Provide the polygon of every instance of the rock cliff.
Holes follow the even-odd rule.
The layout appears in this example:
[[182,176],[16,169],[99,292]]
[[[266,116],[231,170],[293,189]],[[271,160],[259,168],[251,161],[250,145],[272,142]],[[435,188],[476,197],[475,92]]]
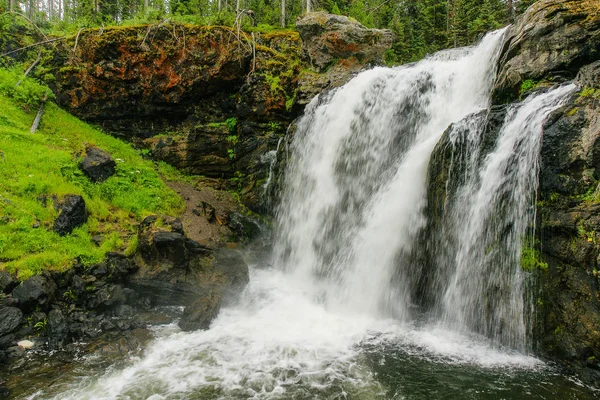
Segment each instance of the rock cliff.
[[248,33],[225,27],[203,27],[175,24],[164,24],[84,31],[79,37],[76,44],[67,42],[64,51],[56,55],[55,90],[59,103],[80,118],[99,125],[112,134],[122,137],[150,150],[153,157],[167,162],[191,174],[204,176],[213,188],[238,191],[243,203],[255,211],[265,214],[270,212],[261,202],[261,194],[265,192],[271,160],[280,138],[284,136],[290,123],[313,97],[324,90],[344,84],[355,73],[370,63],[379,62],[383,54],[392,44],[391,31],[368,29],[349,18],[313,12],[297,22],[299,32]]

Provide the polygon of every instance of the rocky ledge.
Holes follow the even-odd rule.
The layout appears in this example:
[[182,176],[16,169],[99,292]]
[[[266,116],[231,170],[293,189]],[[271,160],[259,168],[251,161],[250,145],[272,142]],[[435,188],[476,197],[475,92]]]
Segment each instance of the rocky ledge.
[[242,202],[256,212],[268,214],[269,210],[261,202],[261,196],[268,191],[266,185],[273,154],[291,122],[314,96],[330,88],[342,85],[355,73],[370,64],[380,62],[383,54],[393,44],[391,31],[369,29],[345,17],[320,13],[310,13],[297,22],[298,31],[278,31],[271,33],[247,33],[224,27],[201,27],[177,24],[163,24],[82,31],[76,44],[66,41],[63,51],[57,52],[54,60],[56,81],[53,88],[61,105],[80,118],[101,126],[112,134],[124,138],[150,150],[153,158],[163,160],[189,173],[210,178],[206,183],[217,189],[239,191]]

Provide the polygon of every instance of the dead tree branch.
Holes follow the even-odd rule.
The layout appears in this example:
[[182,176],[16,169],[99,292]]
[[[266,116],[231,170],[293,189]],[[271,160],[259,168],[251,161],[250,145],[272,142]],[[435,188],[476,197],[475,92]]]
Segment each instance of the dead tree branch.
[[36,59],[29,67],[25,72],[23,77],[19,80],[15,86],[16,87],[18,87],[31,71],[37,65],[41,59],[42,54],[42,50],[41,48]]

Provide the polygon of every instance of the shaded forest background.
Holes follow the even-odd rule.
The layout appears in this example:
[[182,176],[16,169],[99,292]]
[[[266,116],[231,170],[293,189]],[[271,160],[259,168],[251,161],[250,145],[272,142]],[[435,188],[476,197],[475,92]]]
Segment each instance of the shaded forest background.
[[446,48],[472,44],[486,32],[508,24],[536,0],[132,0],[0,0],[0,9],[3,17],[0,23],[0,32],[11,28],[7,25],[14,23],[17,12],[36,24],[46,33],[65,33],[74,32],[83,27],[152,23],[169,19],[176,21],[204,25],[233,25],[239,22],[246,30],[269,31],[275,29],[292,28],[297,17],[305,12],[321,10],[331,13],[347,15],[369,27],[390,29],[397,35],[393,47],[386,55],[386,61],[391,65],[419,60],[427,54]]

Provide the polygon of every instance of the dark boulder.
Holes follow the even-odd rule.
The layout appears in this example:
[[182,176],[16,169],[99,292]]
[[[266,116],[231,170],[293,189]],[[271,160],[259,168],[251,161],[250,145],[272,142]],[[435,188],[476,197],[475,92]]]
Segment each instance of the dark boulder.
[[104,151],[96,147],[88,147],[84,157],[80,163],[79,166],[84,173],[94,182],[102,182],[114,175],[116,164],[110,155]]
[[0,293],[10,293],[10,292],[18,283],[16,279],[9,273],[6,271],[1,271],[0,269]]
[[519,96],[524,81],[529,80],[538,84],[544,81],[558,82],[575,78],[581,67],[600,58],[600,15],[598,11],[598,0],[541,0],[532,5],[507,32],[505,42],[499,61],[499,71],[495,85],[493,96],[495,103],[503,103],[516,100]]
[[21,322],[23,315],[20,309],[13,307],[6,307],[0,309],[0,336],[4,336],[9,334],[16,330],[19,326]]
[[42,309],[47,309],[51,302],[54,300],[57,287],[53,280],[43,275],[36,275],[24,281],[13,290],[12,297],[19,301],[19,306],[22,310],[27,311],[40,307]]
[[61,203],[57,207],[60,211],[60,213],[54,224],[54,229],[59,235],[63,236],[69,234],[77,227],[83,224],[87,221],[87,214],[85,202],[82,196],[76,195],[67,195]]
[[201,297],[186,307],[179,323],[180,328],[185,331],[192,331],[200,329],[208,329],[212,321],[217,316],[221,306],[221,294],[217,291],[211,291]]
[[188,252],[186,246],[187,239],[184,233],[181,220],[171,217],[153,215],[145,218],[140,225],[138,231],[138,251],[141,257],[146,264],[153,265],[170,266],[176,268],[186,268],[189,261]]
[[600,84],[600,60],[585,66],[581,68],[577,76],[577,80],[582,86],[587,87],[598,87]]

